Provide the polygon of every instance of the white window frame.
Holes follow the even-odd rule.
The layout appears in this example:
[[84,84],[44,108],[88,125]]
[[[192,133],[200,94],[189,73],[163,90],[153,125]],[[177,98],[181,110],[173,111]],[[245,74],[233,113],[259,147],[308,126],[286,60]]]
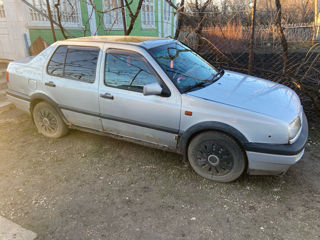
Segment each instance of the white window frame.
[[[121,8],[112,11],[108,11],[109,10],[105,5],[105,1],[109,1],[109,5],[112,6],[113,6],[113,1],[117,1],[117,7],[120,7],[121,2],[120,1],[122,0],[102,0],[103,4],[103,10],[109,12],[105,12],[104,15],[104,26],[105,30],[123,30],[123,21]],[[119,22],[115,23],[116,17],[118,14],[118,21]],[[110,17],[110,23],[107,22],[107,18]]]
[[[50,28],[50,24],[49,20],[32,9],[26,6],[25,7],[27,12],[28,20],[27,27],[40,28]],[[80,1],[78,0],[69,0],[70,2],[74,1],[75,5],[74,6],[76,10],[75,15],[70,17],[74,17],[78,20],[73,22],[71,21],[63,21],[63,15],[65,12],[60,10],[61,18],[62,18],[61,22],[63,27],[66,28],[73,29],[84,29],[82,22],[81,10]],[[28,0],[28,2],[44,12],[46,14],[47,14],[47,10],[46,1],[44,0]],[[56,3],[56,0],[49,0],[50,4],[51,11],[53,14],[53,18],[57,23],[54,3]],[[59,7],[66,8],[68,7],[64,4],[66,0],[62,0],[61,2],[61,6]],[[66,12],[66,15],[68,16],[69,12]],[[58,28],[58,26],[54,25],[55,28]]]
[[[155,8],[155,0],[144,0],[144,1],[141,8],[141,23],[142,29],[155,29],[155,13],[156,15]],[[150,10],[151,6],[153,10],[151,12]],[[147,10],[148,8],[148,12]]]

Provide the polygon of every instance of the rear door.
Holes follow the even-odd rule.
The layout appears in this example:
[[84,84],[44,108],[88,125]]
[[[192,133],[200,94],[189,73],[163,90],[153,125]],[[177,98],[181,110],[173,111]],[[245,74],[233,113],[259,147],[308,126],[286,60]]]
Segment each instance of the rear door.
[[147,142],[166,146],[170,148],[176,148],[176,137],[179,131],[180,117],[181,100],[180,96],[171,91],[171,95],[166,97],[164,96],[144,96],[142,91],[145,84],[159,82],[163,87],[167,87],[146,58],[140,53],[135,51],[119,49],[108,49],[106,54],[105,61],[103,81],[101,81],[99,89],[100,97],[100,108],[103,126],[104,131],[109,132]]
[[56,102],[69,122],[70,122],[74,125],[98,130],[102,130],[102,126],[99,117],[98,87],[99,77],[99,64],[101,52],[99,47],[83,46],[72,46],[62,45],[57,47],[48,64],[44,77],[44,91],[52,100]]

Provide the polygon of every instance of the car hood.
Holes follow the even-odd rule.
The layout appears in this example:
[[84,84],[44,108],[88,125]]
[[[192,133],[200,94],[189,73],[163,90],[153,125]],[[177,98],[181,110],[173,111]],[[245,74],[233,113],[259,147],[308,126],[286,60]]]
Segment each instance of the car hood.
[[286,121],[291,121],[301,112],[301,104],[298,96],[293,90],[283,85],[274,82],[251,76],[230,71],[225,71],[225,74],[216,82],[206,87],[187,93],[188,95],[233,106],[241,108],[273,117]]

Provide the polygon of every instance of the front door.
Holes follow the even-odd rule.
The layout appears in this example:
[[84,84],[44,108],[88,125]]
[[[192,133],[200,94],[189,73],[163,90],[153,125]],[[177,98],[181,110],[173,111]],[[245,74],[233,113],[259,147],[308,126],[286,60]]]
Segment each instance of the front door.
[[156,82],[165,87],[163,82],[145,58],[137,52],[126,50],[121,50],[111,49],[106,52],[104,79],[100,84],[99,90],[100,96],[100,107],[101,115],[104,131],[155,144],[172,148],[176,148],[176,136],[179,130],[181,101],[180,97],[172,95],[168,97],[162,96],[145,96],[143,93],[143,86],[147,84]]

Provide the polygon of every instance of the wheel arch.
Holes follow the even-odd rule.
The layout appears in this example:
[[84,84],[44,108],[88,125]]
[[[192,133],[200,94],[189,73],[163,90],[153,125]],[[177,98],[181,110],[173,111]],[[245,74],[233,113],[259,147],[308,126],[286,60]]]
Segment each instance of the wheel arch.
[[69,126],[69,124],[68,120],[67,120],[59,107],[59,106],[56,102],[46,95],[42,93],[36,93],[31,96],[30,107],[30,111],[32,120],[34,123],[33,114],[33,110],[36,105],[41,102],[46,102],[56,109],[58,111],[59,115],[66,125]]
[[244,145],[249,142],[247,139],[240,131],[233,127],[227,124],[219,122],[213,121],[206,121],[208,122],[204,122],[198,123],[192,126],[185,131],[181,133],[180,134],[178,146],[179,152],[183,154],[185,160],[187,160],[187,151],[190,141],[197,135],[203,132],[210,131],[218,131],[226,134],[233,138],[240,146],[245,153]]

